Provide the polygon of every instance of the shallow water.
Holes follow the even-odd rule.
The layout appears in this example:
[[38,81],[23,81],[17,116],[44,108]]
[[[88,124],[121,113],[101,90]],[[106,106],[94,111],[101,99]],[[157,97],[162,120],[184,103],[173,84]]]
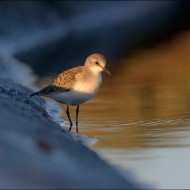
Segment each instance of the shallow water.
[[[153,185],[155,188],[190,188],[190,180],[189,173],[190,167],[189,163],[190,157],[190,42],[190,31],[186,31],[176,36],[166,43],[158,44],[153,48],[144,50],[135,50],[132,56],[116,60],[117,63],[111,66],[112,77],[104,76],[103,83],[96,97],[87,103],[81,106],[79,118],[80,123],[79,132],[88,136],[97,138],[97,142],[91,147],[96,151],[105,159],[125,169],[129,169],[134,172],[138,179]],[[75,115],[75,108],[72,108],[71,115],[74,121]],[[62,118],[67,119],[66,114],[63,112]]]

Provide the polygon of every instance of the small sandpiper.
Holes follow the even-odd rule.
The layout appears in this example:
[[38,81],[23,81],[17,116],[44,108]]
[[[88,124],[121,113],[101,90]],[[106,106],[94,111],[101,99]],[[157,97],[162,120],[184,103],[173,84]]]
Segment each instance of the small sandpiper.
[[85,62],[84,66],[80,66],[64,71],[56,77],[52,84],[49,85],[39,91],[32,94],[30,95],[33,96],[44,96],[49,97],[60,103],[66,104],[67,106],[67,111],[66,109],[67,116],[70,122],[70,125],[69,132],[72,128],[72,121],[70,116],[69,107],[70,106],[77,106],[76,111],[76,131],[78,134],[78,122],[79,106],[83,103],[89,100],[94,96],[95,96],[102,82],[102,75],[101,73],[102,71],[109,75],[110,75],[110,73],[106,68],[106,60],[103,55],[102,55],[98,53],[95,53],[89,56],[88,56]]

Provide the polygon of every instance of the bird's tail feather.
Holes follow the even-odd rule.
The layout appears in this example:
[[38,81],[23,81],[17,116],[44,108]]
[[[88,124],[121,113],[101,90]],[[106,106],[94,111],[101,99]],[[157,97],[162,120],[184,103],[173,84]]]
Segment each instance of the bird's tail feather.
[[39,96],[47,94],[49,94],[49,92],[52,92],[54,88],[54,86],[53,85],[49,85],[39,91],[35,92],[31,94],[31,98],[33,96]]
[[41,94],[38,92],[34,92],[36,93],[32,93],[30,96],[32,97],[33,96],[39,96]]
[[32,94],[30,95],[32,96],[36,96],[34,95],[39,96],[48,95],[48,94],[60,92],[66,92],[70,91],[70,89],[62,87],[58,87],[54,85],[49,85],[39,91]]

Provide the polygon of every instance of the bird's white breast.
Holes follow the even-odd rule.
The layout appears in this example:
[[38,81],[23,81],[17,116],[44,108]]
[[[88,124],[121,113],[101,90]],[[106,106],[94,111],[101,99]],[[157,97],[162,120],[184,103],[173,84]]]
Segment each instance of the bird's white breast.
[[94,94],[94,96],[97,92],[97,91],[99,88],[102,82],[102,76],[100,72],[97,76],[90,77],[86,80],[82,80],[80,81],[79,79],[75,85],[74,84],[73,90],[74,90],[78,92],[90,94]]

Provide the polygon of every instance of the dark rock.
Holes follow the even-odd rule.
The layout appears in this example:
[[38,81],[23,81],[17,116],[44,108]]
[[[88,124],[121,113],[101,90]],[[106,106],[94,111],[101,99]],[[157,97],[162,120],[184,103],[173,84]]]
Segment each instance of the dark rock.
[[69,132],[62,132],[57,124],[53,122],[51,118],[45,110],[44,105],[45,101],[39,97],[30,98],[31,90],[28,89],[9,80],[4,79],[0,79],[0,147],[0,188],[6,189],[9,188],[13,189],[18,188],[48,188],[46,189],[63,188],[92,189],[103,188],[109,189],[112,188],[116,189],[121,188],[136,189],[140,187],[132,182],[124,178],[121,174],[99,158],[97,154],[93,152],[79,142],[75,141],[72,137]]

